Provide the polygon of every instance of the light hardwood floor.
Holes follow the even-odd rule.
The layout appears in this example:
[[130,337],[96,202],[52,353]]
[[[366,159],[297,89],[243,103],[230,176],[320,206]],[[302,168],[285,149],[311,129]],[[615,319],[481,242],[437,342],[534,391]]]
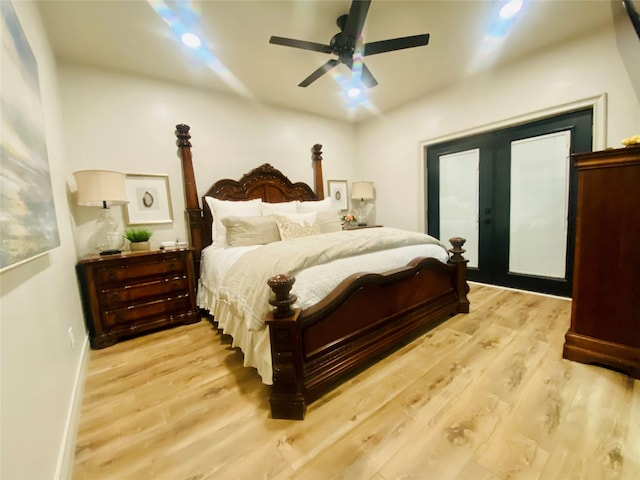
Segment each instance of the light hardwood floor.
[[569,325],[570,301],[483,286],[471,285],[471,314],[455,316],[310,405],[305,421],[272,420],[269,415],[268,390],[253,369],[242,367],[242,354],[230,347],[230,340],[205,321],[133,339],[103,350],[91,351],[76,448],[74,479],[340,479],[551,479],[640,479],[640,382],[607,369],[570,362],[561,358],[563,337]]

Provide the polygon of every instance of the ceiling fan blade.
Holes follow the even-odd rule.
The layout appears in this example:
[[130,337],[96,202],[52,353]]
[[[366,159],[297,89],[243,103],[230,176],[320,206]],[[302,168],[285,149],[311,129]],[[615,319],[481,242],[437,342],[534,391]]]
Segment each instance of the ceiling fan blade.
[[[360,76],[360,83],[364,84],[368,88],[374,87],[379,84],[365,64],[361,61]],[[353,59],[346,59],[342,62],[353,72],[354,68],[354,63]],[[354,84],[356,83],[354,80]]]
[[374,87],[379,84],[365,64],[363,62],[362,67],[361,81],[367,88],[371,88]]
[[366,18],[371,1],[372,0],[353,0],[350,9],[344,29],[342,33],[346,37],[352,39],[354,42],[360,37]]
[[331,59],[316,70],[301,82],[298,86],[301,87],[306,87],[326,73],[340,63],[340,59]]
[[330,46],[313,42],[299,40],[286,38],[282,37],[272,36],[269,41],[269,43],[279,45],[286,46],[325,53],[331,53],[331,48]]
[[367,56],[398,50],[415,47],[427,45],[429,41],[430,34],[420,34],[422,35],[417,35],[392,39],[366,43],[364,47],[363,56]]

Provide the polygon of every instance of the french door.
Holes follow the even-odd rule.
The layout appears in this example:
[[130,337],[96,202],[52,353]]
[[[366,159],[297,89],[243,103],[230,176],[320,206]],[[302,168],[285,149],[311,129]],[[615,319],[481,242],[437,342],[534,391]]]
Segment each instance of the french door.
[[575,226],[576,176],[570,162],[571,153],[591,151],[593,114],[590,108],[526,124],[449,141],[426,147],[427,179],[427,224],[429,233],[446,241],[453,236],[461,236],[467,239],[465,256],[469,261],[468,278],[475,281],[564,296],[571,296]]

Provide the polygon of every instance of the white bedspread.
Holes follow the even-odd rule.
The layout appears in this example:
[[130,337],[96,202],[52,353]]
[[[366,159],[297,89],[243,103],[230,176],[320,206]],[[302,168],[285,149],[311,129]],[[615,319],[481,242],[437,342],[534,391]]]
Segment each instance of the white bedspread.
[[357,272],[368,272],[379,273],[403,266],[413,259],[419,257],[433,257],[443,262],[448,260],[447,250],[437,239],[424,234],[382,227],[331,233],[274,243],[261,246],[227,248],[209,247],[203,250],[201,272],[198,291],[198,305],[210,311],[223,332],[233,337],[233,345],[242,348],[245,365],[256,367],[265,384],[272,384],[271,355],[268,331],[263,320],[270,308],[268,299],[271,292],[265,281],[272,276],[281,273],[295,275],[296,279],[292,292],[299,298],[295,306],[303,309],[312,306],[327,295],[346,277]]

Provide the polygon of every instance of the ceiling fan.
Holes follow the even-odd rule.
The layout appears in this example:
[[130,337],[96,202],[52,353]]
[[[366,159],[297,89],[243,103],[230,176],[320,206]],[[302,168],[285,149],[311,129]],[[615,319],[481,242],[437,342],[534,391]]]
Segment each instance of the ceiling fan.
[[[340,16],[336,22],[341,31],[333,36],[328,45],[312,42],[275,36],[270,37],[269,43],[336,55],[339,57],[329,60],[303,80],[298,86],[306,87],[336,66],[341,63],[346,65],[352,72],[354,65],[354,56],[357,47],[362,48],[361,55],[364,57],[391,51],[427,45],[429,41],[429,34],[424,34],[366,43],[359,47],[360,38],[371,0],[353,0],[348,14]],[[364,63],[362,63],[361,80],[364,85],[370,88],[378,85],[377,81]]]

